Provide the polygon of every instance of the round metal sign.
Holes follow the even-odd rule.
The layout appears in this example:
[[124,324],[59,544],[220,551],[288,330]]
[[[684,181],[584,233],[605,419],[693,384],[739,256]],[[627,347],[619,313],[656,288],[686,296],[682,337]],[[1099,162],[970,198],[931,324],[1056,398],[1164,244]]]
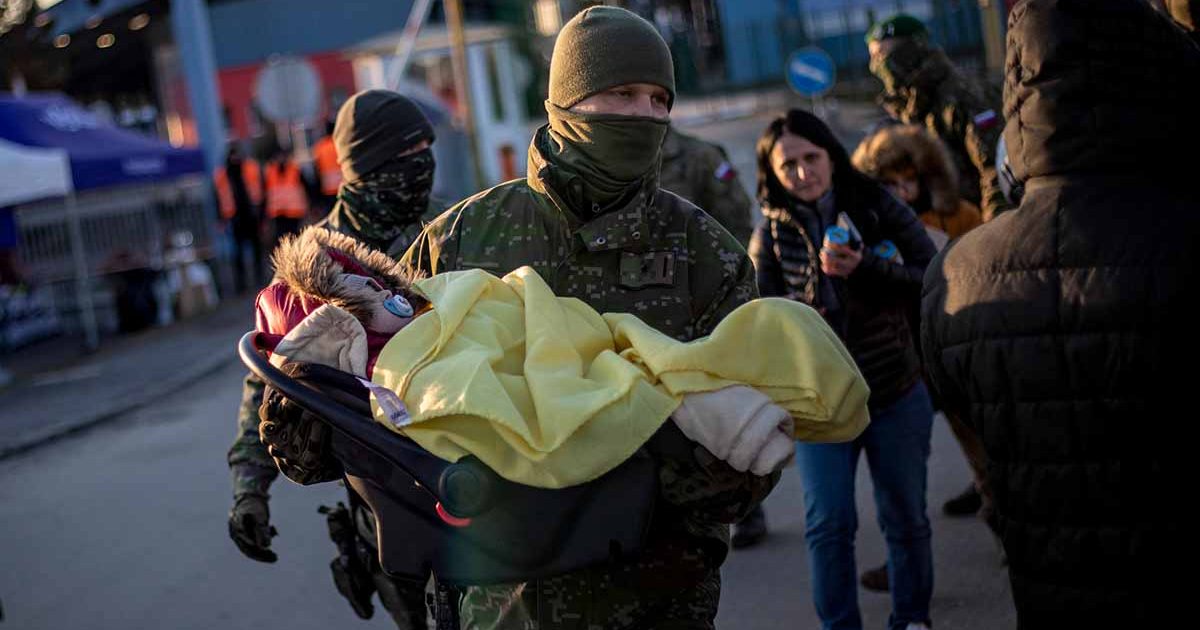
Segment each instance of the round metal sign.
[[313,123],[321,113],[322,97],[321,81],[313,65],[306,60],[292,57],[275,58],[259,71],[255,84],[255,100],[265,115],[275,122]]
[[788,60],[786,72],[789,85],[798,93],[807,97],[817,97],[823,95],[833,87],[836,79],[836,70],[832,58],[823,50],[816,48],[807,48],[792,53]]

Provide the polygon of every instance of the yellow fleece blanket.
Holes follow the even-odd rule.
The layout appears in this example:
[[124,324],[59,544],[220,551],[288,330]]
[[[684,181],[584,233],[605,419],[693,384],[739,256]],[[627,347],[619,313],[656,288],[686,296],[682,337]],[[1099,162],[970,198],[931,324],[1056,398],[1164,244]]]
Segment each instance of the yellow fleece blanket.
[[578,299],[557,297],[535,271],[525,266],[500,279],[479,269],[446,273],[416,282],[415,287],[434,307],[396,334],[383,348],[372,374],[372,407],[377,420],[449,462],[473,454],[506,479],[536,487],[558,488],[581,484],[604,474],[634,454],[675,410],[684,394],[743,384],[757,388],[793,415],[796,439],[814,442],[840,442],[855,439],[868,425],[868,388],[845,347],[816,311],[795,301],[773,298],[754,300],[732,311],[709,336],[684,344],[655,330],[631,314],[600,314]]

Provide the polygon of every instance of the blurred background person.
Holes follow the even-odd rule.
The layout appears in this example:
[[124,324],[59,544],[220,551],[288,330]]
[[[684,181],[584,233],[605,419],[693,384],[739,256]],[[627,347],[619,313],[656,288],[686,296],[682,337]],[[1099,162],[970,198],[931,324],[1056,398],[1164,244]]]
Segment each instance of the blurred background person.
[[[892,125],[876,131],[861,142],[852,156],[852,163],[857,169],[876,180],[898,198],[916,211],[931,239],[938,249],[982,223],[980,212],[975,205],[959,196],[957,172],[944,144],[923,128],[915,125]],[[990,492],[986,485],[986,464],[982,444],[977,435],[958,419],[947,415],[948,423],[969,464],[974,481],[960,494],[943,504],[943,512],[949,516],[967,516],[979,513],[985,520],[990,511]],[[887,563],[862,573],[860,581],[866,589],[883,592],[888,589]],[[919,304],[914,300],[909,320],[915,337],[919,330]],[[935,409],[940,407],[935,399]]]
[[932,264],[924,286],[922,336],[930,377],[948,411],[960,414],[983,440],[995,503],[995,522],[1006,551],[1019,628],[1104,627],[1170,627],[1187,615],[1189,583],[1176,572],[1192,543],[1191,520],[1177,503],[1191,489],[1193,442],[1185,436],[1187,394],[1194,386],[1194,370],[1178,368],[1200,353],[1190,306],[1197,280],[1200,215],[1194,161],[1179,158],[1178,148],[1200,144],[1194,109],[1200,100],[1200,51],[1187,35],[1140,0],[1028,0],[1014,9],[1010,26],[1005,103],[1011,117],[1004,132],[1009,165],[1025,191],[1018,208],[953,242]]
[[317,202],[315,211],[323,218],[333,207],[336,202],[339,189],[343,179],[333,137],[335,123],[332,119],[325,123],[325,134],[312,147],[313,164],[316,178]]
[[912,208],[925,225],[935,245],[940,249],[949,241],[957,238],[983,222],[978,206],[960,196],[958,172],[944,144],[922,127],[915,125],[893,125],[881,129],[864,139],[856,149],[851,160],[855,167],[884,186],[895,196]]
[[[821,312],[847,346],[870,387],[871,424],[859,439],[847,444],[797,444],[797,459],[806,510],[805,521],[815,607],[825,629],[861,628],[854,553],[857,524],[855,481],[858,457],[864,450],[870,466],[880,524],[887,541],[893,608],[888,624],[893,629],[929,627],[933,574],[930,525],[926,512],[926,481],[933,413],[907,315],[917,297],[926,266],[936,249],[913,211],[851,165],[848,153],[825,123],[807,111],[793,109],[770,123],[756,145],[758,194],[765,220],[755,229],[750,248],[761,296],[780,296],[804,302]],[[832,238],[839,230],[846,239]]]
[[660,187],[675,193],[695,204],[714,218],[744,246],[749,242],[752,229],[750,215],[753,205],[724,149],[720,146],[680,131],[675,125],[670,125],[663,143]]
[[[436,217],[444,206],[431,198],[435,167],[431,148],[434,138],[433,126],[414,102],[398,93],[371,89],[352,96],[340,109],[334,133],[335,149],[343,176],[338,202],[328,217],[319,224],[398,258],[421,232],[422,223]],[[233,503],[229,516],[229,534],[241,552],[251,559],[271,563],[278,559],[270,544],[276,532],[270,521],[270,489],[280,470],[259,435],[260,413],[264,397],[264,383],[249,373],[245,379],[237,418],[238,432],[226,458],[232,475]],[[328,512],[332,535],[340,549],[366,549],[361,555],[342,552],[332,565],[336,585],[360,618],[373,616],[372,598],[375,593],[400,629],[426,628],[425,585],[387,576],[378,565],[373,516],[358,499],[350,498],[350,515],[340,506]],[[256,304],[261,329],[283,334],[306,315],[306,301],[294,299],[283,283],[274,283],[259,294]],[[287,470],[289,478],[302,483],[315,483],[326,475],[341,477],[326,470],[303,470],[295,468]],[[313,461],[323,460],[323,443],[313,443]]]
[[923,126],[944,143],[951,152],[959,175],[960,196],[982,208],[983,220],[989,220],[1009,207],[1000,191],[994,161],[996,146],[1003,124],[1002,116],[989,99],[985,88],[959,71],[940,47],[931,41],[926,26],[918,19],[908,14],[897,14],[874,25],[866,35],[870,60],[870,71],[883,83],[884,92],[879,99],[881,105],[895,120]]
[[284,235],[298,233],[310,209],[301,170],[288,150],[277,146],[265,167],[265,214],[270,223],[272,234],[269,248],[272,249]]
[[[234,141],[229,144],[224,163],[218,166],[214,173],[214,182],[221,219],[233,243],[234,284],[236,292],[242,294],[249,286],[258,287],[264,281],[261,233],[263,193],[262,169],[257,161],[244,155],[238,142]],[[251,257],[250,267],[254,274],[248,286],[246,280],[246,255]]]

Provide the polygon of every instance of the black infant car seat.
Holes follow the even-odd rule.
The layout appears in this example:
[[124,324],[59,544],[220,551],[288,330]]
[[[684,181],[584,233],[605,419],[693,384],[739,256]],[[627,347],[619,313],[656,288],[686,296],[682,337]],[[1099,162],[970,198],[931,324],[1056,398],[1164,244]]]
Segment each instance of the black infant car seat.
[[308,365],[293,378],[271,365],[256,343],[258,335],[250,331],[239,341],[239,356],[253,374],[334,429],[330,448],[344,469],[346,482],[367,504],[375,516],[380,565],[390,574],[424,580],[431,570],[442,582],[462,586],[527,581],[627,557],[642,549],[657,495],[657,468],[652,458],[641,451],[602,477],[582,485],[554,490],[532,487],[505,480],[473,456],[452,464],[435,456],[411,440],[389,430],[373,420],[368,391],[355,376],[324,366]]

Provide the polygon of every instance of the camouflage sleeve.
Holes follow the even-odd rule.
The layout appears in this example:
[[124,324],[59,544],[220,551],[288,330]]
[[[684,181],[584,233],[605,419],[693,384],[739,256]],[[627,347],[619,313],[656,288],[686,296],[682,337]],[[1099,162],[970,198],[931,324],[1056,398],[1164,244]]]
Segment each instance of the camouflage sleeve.
[[999,177],[995,163],[996,150],[1004,124],[995,110],[988,110],[977,114],[960,110],[955,117],[963,127],[962,136],[965,150],[979,173],[980,179],[981,208],[984,221],[989,221],[1001,213],[1012,208],[1004,198],[999,183]]
[[227,460],[232,476],[233,493],[235,497],[247,494],[257,495],[267,497],[271,485],[278,475],[278,470],[265,445],[261,442],[258,429],[259,423],[258,411],[263,399],[265,384],[252,374],[247,374],[244,380],[242,399],[238,411],[237,426],[237,435],[227,454]]
[[760,477],[747,472],[739,472],[682,434],[673,422],[668,422],[646,446],[660,463],[659,478],[662,496],[672,505],[682,509],[688,514],[689,528],[696,535],[709,535],[712,523],[731,524],[740,521],[755,506],[761,503],[775,486],[781,476],[779,472]]
[[752,229],[750,215],[752,204],[734,168],[722,151],[715,149],[711,154],[710,159],[697,160],[695,164],[701,171],[694,176],[704,183],[700,199],[694,200],[700,207],[711,215],[744,246],[749,242]]
[[403,264],[429,275],[434,275],[441,272],[457,269],[458,247],[458,234],[456,228],[467,201],[456,204],[428,223],[401,258]]

